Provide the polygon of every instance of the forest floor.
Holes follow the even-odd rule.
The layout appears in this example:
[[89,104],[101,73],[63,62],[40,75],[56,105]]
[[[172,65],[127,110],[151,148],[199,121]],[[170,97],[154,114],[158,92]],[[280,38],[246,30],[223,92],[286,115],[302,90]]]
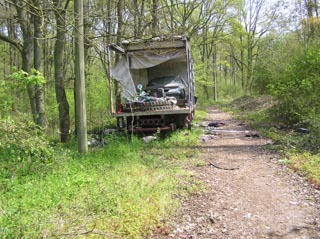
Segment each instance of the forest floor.
[[275,239],[279,238],[286,239],[320,239],[320,192],[301,177],[292,171],[282,163],[278,154],[270,149],[271,140],[261,137],[258,132],[253,131],[239,121],[232,119],[231,115],[222,112],[215,108],[209,108],[209,114],[204,124],[208,122],[223,122],[216,128],[211,128],[211,135],[204,135],[200,146],[193,149],[201,151],[205,162],[202,166],[196,165],[189,165],[196,179],[204,182],[206,190],[183,200],[181,211],[169,222],[163,228],[159,228],[152,238],[189,238],[204,239],[208,238],[221,239],[245,239],[270,238]]

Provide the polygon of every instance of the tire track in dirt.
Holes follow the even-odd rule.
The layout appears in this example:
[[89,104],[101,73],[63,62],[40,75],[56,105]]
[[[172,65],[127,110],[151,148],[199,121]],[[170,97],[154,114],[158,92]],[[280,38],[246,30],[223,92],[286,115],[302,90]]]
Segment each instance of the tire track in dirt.
[[250,131],[246,126],[231,118],[231,116],[211,107],[207,122],[214,121],[222,122],[226,124],[214,131],[216,136],[204,137],[202,145],[196,148],[202,152],[206,166],[193,168],[197,178],[205,182],[206,191],[198,195],[194,195],[182,203],[182,211],[172,222],[164,235],[153,236],[152,238],[195,238],[204,239],[208,238],[225,239],[255,239],[259,238],[286,239],[320,239],[320,195],[318,191],[278,162],[278,155],[267,149],[267,145],[271,143],[270,139],[259,138],[257,132]]

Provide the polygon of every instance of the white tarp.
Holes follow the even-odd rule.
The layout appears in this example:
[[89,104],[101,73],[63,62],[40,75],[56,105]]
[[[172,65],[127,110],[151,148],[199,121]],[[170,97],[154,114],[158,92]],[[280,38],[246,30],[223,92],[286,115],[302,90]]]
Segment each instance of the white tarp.
[[130,66],[129,68],[129,63],[125,57],[123,56],[111,70],[111,76],[115,78],[121,85],[123,89],[122,93],[125,98],[130,99],[135,97],[136,93],[136,89],[130,72],[130,68],[132,69],[144,69],[152,67],[173,59],[177,59],[186,60],[185,49],[182,49],[176,49],[154,50],[150,50],[130,52],[128,55],[130,59]]

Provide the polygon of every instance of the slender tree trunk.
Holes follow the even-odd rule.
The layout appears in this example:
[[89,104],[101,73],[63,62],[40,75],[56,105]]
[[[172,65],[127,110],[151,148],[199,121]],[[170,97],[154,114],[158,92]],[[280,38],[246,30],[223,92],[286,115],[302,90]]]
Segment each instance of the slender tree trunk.
[[60,138],[61,142],[67,142],[70,136],[69,131],[70,133],[70,125],[69,106],[64,85],[64,59],[65,49],[66,27],[66,15],[65,8],[62,7],[63,0],[55,1],[56,12],[55,10],[56,25],[57,29],[55,46],[54,47],[54,68],[55,84],[56,100],[58,104],[59,114],[59,120]]
[[[16,48],[12,45],[10,43],[9,48],[9,70],[10,74],[12,74],[15,66],[19,66],[18,61],[17,63]],[[13,19],[8,19],[8,26],[9,30],[8,32],[9,38],[14,39],[16,39],[16,29],[14,22],[13,24]],[[17,110],[17,106],[20,100],[20,92],[19,94],[20,89],[19,88],[21,87],[17,87],[17,88],[13,90],[13,94],[16,100],[13,102],[12,106],[12,110],[15,111]]]
[[[117,9],[118,22],[117,35],[116,43],[119,45],[121,44],[121,40],[123,36],[123,16],[124,4],[124,0],[118,0]],[[118,82],[115,82],[115,88],[116,102],[116,106],[120,105],[121,101],[120,91],[120,87]],[[119,59],[119,54],[117,54],[116,57],[116,63]]]
[[[243,90],[245,90],[245,80],[244,71],[244,67],[243,65],[245,61],[244,56],[244,51],[242,47],[240,50],[240,60],[241,64],[240,65],[241,81],[241,85]],[[240,40],[241,46],[243,42],[243,38],[241,34],[240,36]]]
[[[20,0],[16,0],[14,1],[18,16],[18,21],[20,25],[22,32],[23,41],[22,48],[22,69],[26,72],[30,73],[33,63],[33,54],[34,56],[33,47],[33,35],[32,26],[31,28],[32,23],[30,19],[30,15],[29,17],[27,12],[28,8],[27,4],[24,1]],[[28,84],[27,88],[29,99],[32,114],[34,123],[37,123],[37,111],[35,93],[35,87]]]
[[88,151],[87,138],[86,107],[85,102],[85,75],[84,46],[84,42],[83,9],[83,0],[74,0],[75,24],[75,63],[76,83],[76,87],[75,91],[76,97],[75,102],[76,100],[76,107],[77,129],[78,151],[81,153],[85,153]]
[[216,45],[214,48],[214,53],[212,55],[213,74],[213,81],[214,87],[213,91],[214,95],[214,101],[217,101],[218,99],[217,86],[218,88],[217,83],[218,74],[217,71],[218,71],[217,66],[217,56]]
[[159,0],[153,0],[152,3],[152,23],[151,30],[152,36],[157,36],[159,32],[158,23],[159,22],[158,15],[158,10]]
[[315,17],[318,18],[319,17],[318,10],[318,1],[316,0],[314,0],[314,5],[315,13]]
[[[84,16],[84,49],[85,65],[87,66],[89,62],[89,51],[91,43],[89,37],[88,37],[90,33],[90,29],[89,12],[90,11],[89,6],[89,1],[87,0],[83,0]],[[86,71],[85,72],[86,74]]]
[[251,79],[252,67],[253,66],[252,59],[252,50],[250,42],[251,42],[250,35],[250,33],[248,33],[247,42],[248,40],[247,55],[247,59],[246,76],[245,91],[246,95],[248,92]]
[[133,0],[134,12],[134,37],[137,38],[141,37],[141,36],[143,33],[143,29],[142,24],[144,9],[145,4],[145,0],[141,0],[141,2],[140,7],[138,1],[139,0]]
[[[41,12],[39,11],[40,7],[39,0],[33,0],[33,2],[35,9],[33,10],[34,14],[33,13],[34,23],[34,68],[43,74],[42,55],[42,49],[40,39],[42,38],[41,25],[41,15],[40,17]],[[35,91],[36,111],[37,115],[36,116],[36,123],[42,127],[45,127],[46,125],[45,109],[44,94],[44,89],[43,85],[37,84],[35,87]]]

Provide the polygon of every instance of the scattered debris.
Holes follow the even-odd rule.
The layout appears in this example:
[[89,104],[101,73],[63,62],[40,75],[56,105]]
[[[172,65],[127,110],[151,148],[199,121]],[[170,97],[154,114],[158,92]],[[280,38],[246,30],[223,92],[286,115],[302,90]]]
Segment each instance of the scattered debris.
[[305,128],[298,128],[297,127],[296,132],[304,134],[308,134],[309,132],[309,130]]
[[209,130],[205,130],[204,133],[206,135],[213,135],[217,134],[212,131],[213,130],[207,129]]
[[201,137],[201,142],[204,143],[210,140],[212,140],[216,138],[214,135],[209,135]]
[[[182,211],[180,215],[169,221],[171,229],[168,236],[152,237],[161,239],[166,238],[184,239],[191,238],[319,238],[320,232],[319,206],[320,194],[315,188],[306,185],[305,178],[298,176],[284,165],[279,165],[278,161],[281,156],[263,145],[274,143],[263,136],[256,138],[260,133],[247,126],[239,127],[239,122],[233,119],[228,115],[214,108],[209,108],[211,113],[208,117],[214,120],[205,122],[206,126],[211,121],[221,121],[227,124],[226,128],[203,127],[204,133],[199,139],[205,142],[200,149],[207,167],[191,166],[195,173],[195,178],[203,182],[206,190],[193,194],[188,198],[181,198],[182,204]],[[206,142],[209,136],[213,136],[214,141]],[[296,228],[296,233],[291,233],[291,228]],[[246,133],[254,138],[245,138]],[[309,229],[303,229],[304,225],[309,226]]]
[[219,166],[216,165],[211,162],[207,165],[212,166],[218,169],[225,170],[237,170],[241,168],[239,166],[232,168],[227,168]]
[[274,129],[275,128],[278,130],[284,130],[288,129],[288,126],[282,125],[274,125]]
[[91,135],[91,139],[88,143],[88,146],[91,147],[102,147],[108,144],[107,140],[103,138],[103,135],[101,134],[93,134]]
[[200,123],[196,124],[198,123],[194,124],[195,127],[208,127],[208,123],[206,122],[202,122]]
[[238,133],[244,133],[248,134],[251,132],[247,130],[228,130],[214,129],[210,129],[211,132],[222,133],[233,133],[231,134]]
[[210,122],[210,124],[209,122],[207,126],[210,127],[222,127],[226,125],[225,123],[221,122]]
[[118,131],[116,130],[118,129],[105,129],[98,132],[92,133],[91,135],[91,139],[92,140],[88,141],[88,146],[91,147],[102,147],[108,144],[107,140],[103,138],[105,137],[104,136],[112,134]]
[[141,139],[146,143],[149,143],[157,139],[157,137],[155,136],[146,136]]
[[106,129],[104,130],[103,131],[103,135],[109,135],[114,133],[117,132],[117,129]]
[[261,136],[255,133],[251,134],[246,134],[245,137],[257,138],[261,138]]

